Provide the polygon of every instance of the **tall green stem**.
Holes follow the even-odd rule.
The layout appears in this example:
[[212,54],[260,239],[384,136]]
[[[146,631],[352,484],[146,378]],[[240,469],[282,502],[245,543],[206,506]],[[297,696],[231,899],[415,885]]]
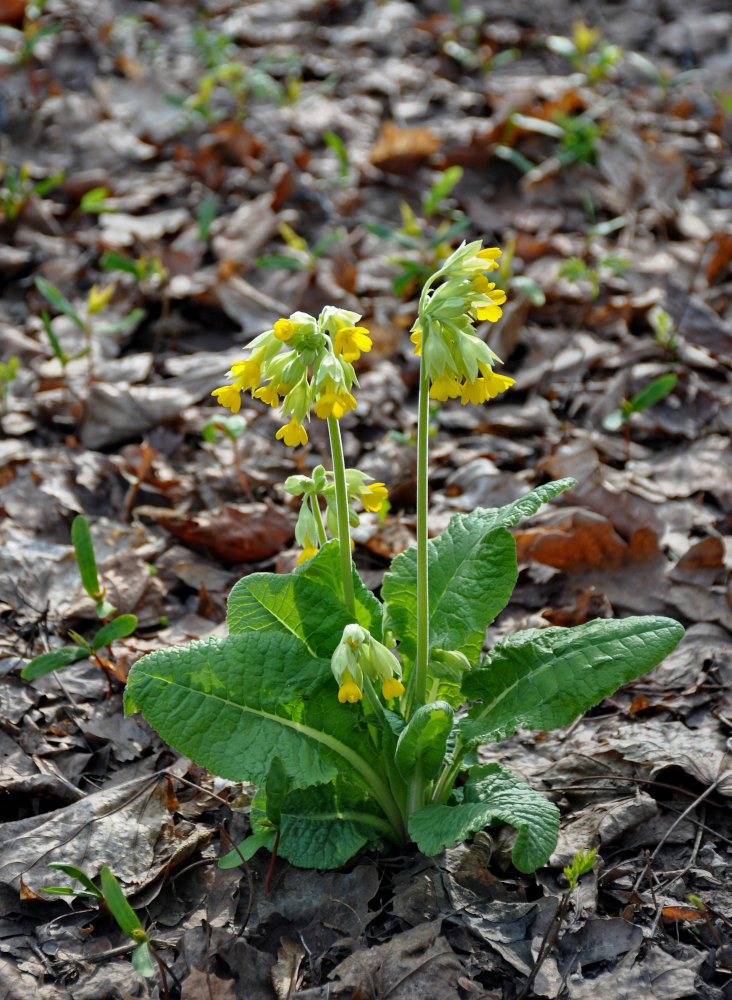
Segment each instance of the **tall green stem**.
[[336,508],[342,579],[345,602],[355,618],[355,598],[353,584],[347,488],[345,474],[345,465],[341,437],[338,422],[334,417],[330,416],[327,420],[331,449],[336,497]]
[[417,646],[414,670],[415,678],[414,688],[416,707],[425,704],[427,699],[427,674],[429,643],[428,532],[428,453],[429,431],[429,379],[426,366],[423,359],[420,368],[418,421],[417,436],[417,584],[416,602],[417,606]]
[[311,508],[316,524],[318,535],[318,539],[321,546],[325,544],[327,539],[317,495],[311,496]]

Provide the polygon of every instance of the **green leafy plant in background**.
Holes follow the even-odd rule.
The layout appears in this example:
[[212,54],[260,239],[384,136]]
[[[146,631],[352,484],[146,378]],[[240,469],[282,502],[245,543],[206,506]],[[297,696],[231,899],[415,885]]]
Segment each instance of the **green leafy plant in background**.
[[105,589],[100,585],[94,551],[88,521],[80,514],[72,522],[71,537],[83,587],[94,603],[97,616],[104,623],[89,643],[77,632],[69,630],[68,634],[74,645],[66,645],[35,657],[22,669],[21,676],[29,680],[48,674],[58,668],[88,657],[104,668],[104,664],[98,654],[101,649],[116,640],[131,635],[137,627],[137,617],[132,614],[124,614],[106,621],[117,610],[105,599]]
[[11,383],[16,379],[20,366],[20,359],[14,355],[4,362],[0,362],[0,411],[3,415],[7,413],[7,403]]
[[22,28],[16,28],[7,24],[0,24],[0,64],[11,67],[18,66],[28,69],[36,53],[36,48],[43,39],[61,31],[61,24],[49,20],[43,21],[46,0],[36,0],[25,5]]
[[366,229],[381,239],[395,243],[407,253],[391,255],[388,260],[399,267],[400,273],[393,279],[393,287],[396,295],[408,297],[421,290],[428,279],[450,255],[455,237],[467,227],[468,219],[461,210],[451,207],[448,198],[462,177],[463,171],[460,166],[453,166],[440,173],[421,200],[421,215],[417,216],[407,202],[402,202],[400,206],[402,225],[397,228],[374,222],[366,223]]
[[589,262],[585,259],[577,256],[572,256],[563,261],[559,269],[558,275],[571,281],[577,283],[585,281],[589,283],[593,300],[598,297],[603,276],[603,272],[617,276],[622,276],[630,265],[628,261],[619,254],[608,254]]
[[601,29],[590,27],[580,20],[576,20],[573,24],[571,37],[554,35],[547,38],[546,45],[550,50],[563,56],[569,61],[573,70],[582,76],[583,80],[591,84],[595,84],[608,78],[613,78],[617,75],[618,64],[623,56],[622,47],[603,41]]
[[277,252],[261,255],[256,259],[256,266],[271,269],[283,269],[297,271],[302,270],[315,271],[321,258],[327,249],[343,238],[345,234],[344,230],[338,229],[327,233],[312,246],[291,227],[283,221],[279,226],[280,235],[286,245],[286,250],[282,252]]
[[260,786],[252,813],[252,835],[241,846],[242,855],[267,846],[300,867],[337,867],[366,847],[401,849],[412,841],[429,856],[489,825],[508,824],[516,829],[512,861],[526,873],[544,864],[557,844],[558,808],[499,763],[479,764],[478,747],[510,737],[517,728],[544,730],[562,727],[624,683],[650,670],[675,647],[684,631],[674,620],[650,616],[594,621],[570,628],[531,629],[505,636],[484,653],[486,629],[509,601],[518,573],[513,526],[573,485],[571,478],[545,484],[509,504],[455,515],[441,535],[428,539],[429,400],[482,404],[510,388],[514,380],[494,370],[499,359],[475,333],[474,323],[499,319],[506,296],[489,278],[497,269],[501,251],[472,241],[457,248],[424,283],[411,338],[420,361],[417,445],[417,543],[393,559],[378,598],[362,581],[352,562],[350,529],[358,520],[357,506],[378,512],[389,491],[360,470],[345,467],[339,419],[356,406],[354,364],[372,343],[357,313],[327,305],[317,317],[298,311],[257,336],[212,395],[235,414],[244,390],[281,411],[284,423],[275,436],[293,449],[307,443],[310,418],[327,423],[333,467],[290,477],[284,487],[301,501],[295,537],[303,552],[291,574],[253,573],[235,584],[228,601],[228,636],[151,652],[132,667],[125,692],[126,712],[140,711],[160,734],[182,753],[223,778]]
[[136,308],[119,320],[109,323],[98,323],[93,318],[107,308],[116,287],[112,283],[102,290],[94,284],[88,292],[85,315],[81,315],[74,305],[68,300],[54,284],[42,277],[36,277],[35,282],[36,287],[55,311],[69,317],[84,335],[86,345],[82,350],[70,356],[66,353],[52,328],[51,317],[47,310],[42,311],[42,321],[54,354],[60,362],[64,371],[69,362],[84,356],[89,357],[89,378],[93,378],[93,366],[91,358],[92,336],[110,334],[131,329],[146,315],[142,308]]
[[[519,129],[551,137],[556,143],[554,154],[560,166],[568,166],[574,163],[595,164],[597,157],[597,140],[604,132],[604,128],[597,120],[606,110],[608,102],[598,101],[588,111],[574,115],[555,113],[553,120],[549,120],[516,112],[509,117],[509,130]],[[502,143],[493,148],[496,155],[513,163],[525,174],[535,169],[537,165],[512,146]]]
[[15,221],[28,203],[36,198],[41,198],[51,190],[62,183],[65,175],[63,171],[56,173],[49,177],[37,180],[32,177],[30,164],[25,163],[19,169],[8,163],[0,164],[0,221],[5,220],[11,222]]
[[64,863],[50,863],[49,867],[63,872],[71,878],[81,883],[82,889],[65,886],[42,887],[41,891],[50,895],[71,896],[97,900],[104,904],[124,934],[134,942],[135,946],[131,956],[131,961],[139,974],[148,978],[154,976],[155,970],[152,959],[156,960],[163,984],[165,998],[169,996],[164,966],[140,920],[128,902],[117,879],[108,866],[103,866],[100,873],[101,889],[76,865]]

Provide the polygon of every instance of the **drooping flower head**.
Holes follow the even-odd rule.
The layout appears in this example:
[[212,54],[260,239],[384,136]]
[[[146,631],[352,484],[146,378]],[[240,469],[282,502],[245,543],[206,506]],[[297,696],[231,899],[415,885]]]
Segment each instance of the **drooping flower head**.
[[212,394],[220,404],[237,413],[241,406],[241,394],[246,391],[272,407],[280,407],[284,423],[276,435],[288,446],[295,447],[307,443],[308,437],[304,425],[313,412],[320,419],[339,419],[357,406],[352,390],[358,383],[352,363],[371,348],[371,339],[366,328],[357,325],[361,315],[348,310],[326,305],[318,318],[302,312],[278,319],[271,328],[253,339],[248,346],[246,358],[233,364],[228,375],[233,381],[215,389]]
[[331,656],[331,669],[335,679],[340,686],[338,696],[339,702],[354,702],[361,699],[365,676],[371,680],[382,682],[382,696],[387,700],[401,695],[405,690],[401,680],[401,664],[394,655],[366,629],[355,623],[344,627],[341,640]]
[[486,273],[498,269],[499,248],[483,248],[480,240],[461,246],[449,256],[424,288],[420,300],[418,317],[412,329],[411,339],[415,346],[415,354],[421,356],[430,382],[430,397],[439,401],[458,397],[463,404],[484,402],[512,385],[514,380],[506,376],[495,375],[491,367],[501,359],[475,334],[474,322],[495,321],[502,315],[501,305],[506,301],[506,294],[486,277]]

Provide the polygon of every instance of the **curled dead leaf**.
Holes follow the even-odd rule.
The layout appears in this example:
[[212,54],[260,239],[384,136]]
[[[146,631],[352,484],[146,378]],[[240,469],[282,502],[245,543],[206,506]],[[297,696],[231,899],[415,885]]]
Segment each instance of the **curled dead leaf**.
[[248,503],[238,505],[228,504],[179,520],[172,519],[163,515],[157,517],[158,522],[185,544],[229,563],[263,560],[274,556],[290,543],[294,536],[294,529],[288,518],[278,510],[263,503]]

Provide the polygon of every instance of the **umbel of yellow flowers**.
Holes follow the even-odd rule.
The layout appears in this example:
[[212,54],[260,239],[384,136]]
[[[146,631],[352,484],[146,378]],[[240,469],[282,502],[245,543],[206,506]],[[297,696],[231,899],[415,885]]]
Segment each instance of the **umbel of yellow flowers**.
[[355,703],[363,698],[364,675],[373,681],[381,681],[384,700],[400,696],[405,690],[401,680],[401,665],[397,658],[381,643],[372,637],[368,630],[357,624],[350,624],[344,628],[341,640],[332,655],[331,662],[331,670],[339,686],[338,698],[341,703]]

